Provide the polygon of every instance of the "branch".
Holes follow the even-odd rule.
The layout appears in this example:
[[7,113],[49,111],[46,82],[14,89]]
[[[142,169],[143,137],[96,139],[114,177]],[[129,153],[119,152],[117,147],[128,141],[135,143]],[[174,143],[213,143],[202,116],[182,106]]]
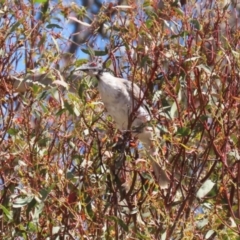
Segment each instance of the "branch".
[[[7,83],[10,83],[12,87],[12,92],[23,93],[27,91],[27,90],[35,84],[40,86],[46,89],[49,89],[58,85],[62,88],[74,93],[78,92],[77,91],[78,80],[81,80],[83,76],[82,75],[81,73],[66,73],[60,74],[62,73],[58,72],[57,76],[55,71],[51,71],[47,73],[41,73],[37,72],[33,73],[27,73],[26,75],[16,76],[12,75],[7,79]],[[5,90],[9,91],[10,90],[5,87]]]

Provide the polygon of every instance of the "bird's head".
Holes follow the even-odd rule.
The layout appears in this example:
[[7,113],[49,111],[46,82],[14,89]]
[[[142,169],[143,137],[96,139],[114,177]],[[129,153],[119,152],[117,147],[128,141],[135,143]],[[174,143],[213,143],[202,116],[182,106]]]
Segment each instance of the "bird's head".
[[100,74],[103,70],[103,67],[101,62],[90,62],[85,64],[84,64],[79,67],[76,70],[78,71],[79,70],[84,72],[91,76],[96,76]]

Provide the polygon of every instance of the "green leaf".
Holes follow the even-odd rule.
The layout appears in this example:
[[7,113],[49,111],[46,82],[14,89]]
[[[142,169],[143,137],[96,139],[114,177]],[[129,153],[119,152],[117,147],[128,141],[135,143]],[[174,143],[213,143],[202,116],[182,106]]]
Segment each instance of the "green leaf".
[[205,219],[202,219],[196,222],[196,225],[198,229],[201,229],[206,226],[209,222],[207,218],[203,218]]
[[206,180],[202,185],[198,191],[196,195],[198,199],[199,198],[200,199],[207,195],[212,189],[214,187],[215,183],[210,180]]
[[[182,10],[180,9],[182,8],[177,7],[173,7],[173,10],[179,14],[179,15],[183,16],[184,14]],[[178,2],[178,1],[179,0],[175,1]]]
[[62,86],[68,90],[69,88],[68,84],[63,80],[56,80],[52,82],[53,84]]
[[43,19],[45,19],[46,15],[45,14],[49,8],[49,0],[47,0],[43,3],[45,4],[42,4],[42,6],[41,10],[43,14]]
[[33,197],[32,201],[28,204],[26,211],[27,216],[29,217],[29,214],[32,209],[36,206],[37,202]]
[[52,39],[56,48],[58,53],[60,52],[59,46],[56,39],[52,36],[51,37]]
[[182,37],[184,38],[192,33],[188,32],[189,31],[183,31],[179,34],[175,34],[171,35],[170,39],[171,38],[172,39]]
[[191,131],[192,130],[186,127],[180,127],[179,129],[178,127],[177,134],[178,135],[179,135],[183,137],[188,136],[190,133]]
[[37,204],[34,210],[33,217],[33,221],[37,223],[39,222],[39,217],[42,212],[44,208],[44,203],[43,202],[38,204]]
[[29,222],[27,227],[29,232],[37,232],[37,228],[38,229],[36,224],[32,223],[34,222]]
[[171,119],[174,119],[175,115],[177,112],[177,106],[176,102],[174,102],[171,107],[170,111],[170,115]]
[[138,208],[137,207],[133,208],[133,210],[129,213],[133,215],[137,213],[138,212]]
[[42,199],[40,200],[44,201],[47,197],[53,188],[54,186],[53,184],[52,186],[48,188],[44,188],[40,190],[40,192]]
[[84,92],[87,87],[87,84],[85,82],[81,82],[81,83],[78,90],[78,94],[81,99],[84,100]]
[[100,56],[106,56],[108,53],[107,49],[103,50],[94,50],[91,48],[87,48],[89,49],[81,49],[83,52],[91,56],[91,57]]
[[42,33],[41,38],[38,44],[39,49],[41,46],[43,46],[46,41],[47,37],[46,33]]
[[225,2],[227,2],[225,6],[223,7],[223,11],[224,13],[227,9],[228,11],[228,9],[231,4],[230,0],[229,2],[227,1]]
[[33,217],[33,221],[38,223],[39,221],[39,217],[40,215],[43,211],[44,207],[44,203],[43,202],[38,204],[37,204],[34,210]]
[[[136,237],[138,237],[138,239],[145,240],[149,240],[150,239],[149,236],[144,235],[146,234],[136,233]],[[161,240],[165,240],[165,238],[161,238]]]
[[201,30],[202,27],[197,19],[194,19],[190,20],[190,23],[194,26],[192,27],[198,30]]
[[154,22],[150,19],[149,18],[146,22],[146,24],[147,28],[148,28],[152,27],[153,23]]
[[47,97],[48,91],[44,91],[36,97],[38,98],[36,99],[41,100],[45,99],[46,95]]
[[95,52],[92,48],[88,47],[88,49],[81,49],[82,51],[83,52],[89,55],[90,55],[91,58],[94,58],[95,56]]
[[80,113],[78,108],[74,103],[73,108],[74,113],[78,118],[80,115]]
[[9,32],[11,33],[15,31],[20,25],[21,23],[19,21],[15,23],[11,28]]
[[11,213],[7,208],[0,204],[0,208],[8,219],[9,220],[13,220],[13,217]]
[[69,113],[74,115],[74,112],[72,104],[69,104],[68,101],[64,101],[64,106],[69,112]]
[[49,0],[34,0],[34,3],[39,3],[40,4],[45,3]]
[[7,130],[7,133],[13,136],[16,136],[19,131],[19,130],[11,128]]
[[51,29],[53,28],[55,28],[64,29],[62,27],[56,24],[49,24],[45,27]]
[[78,67],[82,65],[83,64],[87,63],[89,61],[86,59],[79,59],[75,61],[75,66]]
[[114,221],[119,225],[127,232],[128,232],[128,227],[123,221],[123,220],[114,216],[106,216],[108,217],[106,218]]
[[94,212],[92,208],[92,205],[90,203],[92,200],[88,195],[85,200],[86,208],[86,213],[89,217],[90,218],[92,219],[94,216]]
[[161,236],[161,240],[166,240],[167,234],[166,230]]
[[212,72],[212,71],[208,66],[201,64],[196,67],[200,70],[204,70],[203,71],[210,75]]
[[213,233],[214,235],[214,230],[210,230],[206,233],[205,238],[205,239],[209,239],[212,235]]
[[70,180],[74,179],[75,175],[71,172],[69,170],[66,174],[66,179]]
[[156,13],[155,9],[151,6],[147,6],[145,7],[144,8],[145,12],[149,18],[154,19],[152,18],[157,18],[158,16]]
[[146,65],[151,63],[151,59],[147,56],[144,56],[141,60],[141,64],[140,62],[141,67],[147,66]]
[[199,56],[195,56],[197,57],[192,57],[185,60],[185,62],[198,60],[198,59],[202,58]]
[[148,7],[152,5],[150,4],[152,4],[150,0],[145,0],[143,4],[143,7]]
[[105,56],[109,53],[105,50],[103,51],[97,50],[94,51],[96,57],[97,56]]
[[64,108],[60,109],[56,114],[56,116],[61,116],[65,111],[66,113],[66,109]]
[[106,63],[105,62],[105,67],[108,68],[110,67],[112,63],[111,59],[108,59]]
[[15,208],[21,208],[25,206],[31,202],[33,198],[33,196],[27,196],[25,197],[21,197],[14,199],[12,207],[13,206]]
[[33,93],[36,94],[38,93],[41,88],[39,88],[41,87],[35,84],[32,86]]
[[61,230],[61,227],[59,226],[54,226],[52,229],[52,234],[56,234],[60,232],[59,231]]
[[38,142],[39,146],[43,147],[48,146],[46,145],[50,142],[50,138],[46,137],[44,137],[40,139],[39,140]]

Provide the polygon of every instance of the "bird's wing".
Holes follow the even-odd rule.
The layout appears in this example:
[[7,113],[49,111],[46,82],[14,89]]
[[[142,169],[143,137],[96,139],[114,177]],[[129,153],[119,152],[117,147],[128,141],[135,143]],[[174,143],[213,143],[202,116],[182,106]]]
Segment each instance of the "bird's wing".
[[145,110],[146,109],[150,116],[151,116],[151,113],[149,108],[144,98],[144,94],[142,90],[134,83],[130,81],[123,79],[122,78],[123,82],[123,83],[126,87],[127,91],[131,97],[131,95],[133,95],[133,99],[135,103],[134,104],[134,105],[138,103],[139,103],[140,100],[142,102],[141,106],[144,106]]
[[123,83],[126,87],[127,88],[127,92],[131,95],[133,95],[134,100],[139,101],[139,100],[143,100],[144,95],[140,88],[134,83],[133,83],[130,81],[124,79]]

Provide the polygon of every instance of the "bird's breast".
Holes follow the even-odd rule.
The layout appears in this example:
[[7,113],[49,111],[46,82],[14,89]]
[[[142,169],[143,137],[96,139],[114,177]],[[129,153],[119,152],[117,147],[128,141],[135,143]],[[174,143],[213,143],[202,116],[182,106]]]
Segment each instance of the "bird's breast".
[[[121,82],[116,82],[112,80],[105,79],[98,82],[98,89],[102,100],[108,112],[116,123],[118,128],[124,130],[128,129],[129,117],[134,108],[133,105],[133,97],[129,93],[125,87]],[[133,117],[134,117],[133,121],[132,126],[137,127],[146,122],[150,120],[150,117],[147,111],[141,106],[136,110],[136,112]]]
[[129,96],[123,92],[119,85],[117,85],[113,83],[109,83],[107,84],[103,82],[99,82],[98,87],[99,93],[100,91],[101,98],[108,112],[116,123],[118,128],[121,129],[127,129],[128,123],[129,108],[130,108],[129,104],[131,103],[130,98],[130,96]]

